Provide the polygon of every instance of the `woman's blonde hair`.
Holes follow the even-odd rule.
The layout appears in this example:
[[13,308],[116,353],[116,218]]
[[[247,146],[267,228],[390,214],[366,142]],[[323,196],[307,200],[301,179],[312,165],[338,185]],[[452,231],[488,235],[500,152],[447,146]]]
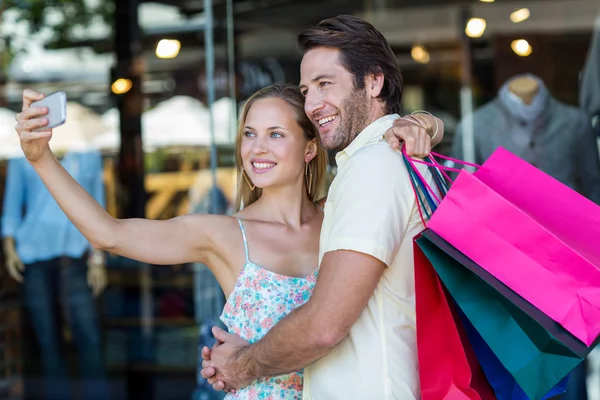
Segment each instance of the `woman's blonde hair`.
[[244,133],[245,122],[250,109],[256,101],[269,98],[278,98],[284,101],[294,110],[297,123],[303,131],[307,140],[316,139],[317,149],[316,155],[308,164],[308,171],[305,175],[305,184],[309,198],[316,202],[319,198],[320,192],[325,179],[328,155],[321,143],[317,129],[310,119],[306,116],[304,109],[304,97],[297,87],[287,84],[276,84],[257,90],[245,103],[241,112],[240,121],[238,125],[236,141],[236,159],[238,178],[236,205],[238,210],[248,206],[257,200],[262,195],[262,189],[257,187],[253,189],[249,186],[251,182],[245,171],[241,156],[241,145]]

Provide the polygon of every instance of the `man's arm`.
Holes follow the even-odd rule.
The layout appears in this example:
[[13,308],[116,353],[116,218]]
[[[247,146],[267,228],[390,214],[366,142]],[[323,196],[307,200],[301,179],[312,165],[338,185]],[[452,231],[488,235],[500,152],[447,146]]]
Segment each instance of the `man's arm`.
[[432,148],[436,146],[443,140],[444,134],[444,124],[442,120],[432,115],[420,114],[420,117],[426,120],[433,131],[431,138],[431,146]]
[[304,306],[298,308],[273,327],[263,339],[252,345],[242,348],[236,356],[237,371],[247,371],[246,380],[289,373],[304,368],[326,354],[345,337],[366,306],[378,283],[386,265],[374,257],[354,251],[338,250],[324,254],[318,280],[311,298]]
[[390,146],[395,149],[399,149],[403,143],[406,147],[406,151],[409,156],[424,157],[428,156],[432,149],[441,142],[444,136],[444,125],[443,121],[436,117],[426,114],[419,114],[416,118],[409,115],[395,120],[393,126],[387,130],[384,136]]
[[434,147],[438,145],[442,141],[444,137],[445,129],[444,122],[440,119],[436,117],[432,117],[434,118],[434,122],[437,122],[438,130],[437,136],[434,132],[434,136],[432,139],[432,147]]
[[[222,332],[216,338],[224,343],[211,351],[211,360],[204,363],[203,377],[212,377],[209,382],[221,381],[226,383],[228,388],[239,388],[258,377],[275,375],[299,370],[325,355],[346,336],[363,311],[378,284],[386,265],[390,264],[400,243],[414,204],[414,198],[405,166],[400,155],[386,144],[380,143],[359,151],[337,175],[336,190],[330,194],[331,204],[326,205],[325,210],[332,213],[328,238],[322,249],[325,254],[322,261],[317,282],[311,299],[279,322],[260,341],[248,346],[237,338]],[[398,171],[393,180],[384,171]]]

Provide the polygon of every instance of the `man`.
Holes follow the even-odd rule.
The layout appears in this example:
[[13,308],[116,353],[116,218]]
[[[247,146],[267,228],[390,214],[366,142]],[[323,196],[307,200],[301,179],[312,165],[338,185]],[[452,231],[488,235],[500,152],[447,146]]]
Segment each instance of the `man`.
[[[250,345],[237,337],[215,328],[215,337],[224,343],[205,355],[203,375],[218,388],[239,388],[259,377],[277,375],[305,368],[303,399],[351,399],[355,400],[392,399],[410,400],[420,398],[416,346],[412,238],[423,229],[408,174],[400,155],[381,138],[398,117],[402,96],[402,79],[393,52],[384,37],[369,23],[352,16],[340,16],[322,22],[300,34],[297,40],[303,52],[300,89],[306,96],[305,111],[318,127],[324,147],[336,152],[338,171],[329,191],[321,234],[319,277],[311,299],[274,326],[262,340]],[[423,170],[427,180],[432,178]]]

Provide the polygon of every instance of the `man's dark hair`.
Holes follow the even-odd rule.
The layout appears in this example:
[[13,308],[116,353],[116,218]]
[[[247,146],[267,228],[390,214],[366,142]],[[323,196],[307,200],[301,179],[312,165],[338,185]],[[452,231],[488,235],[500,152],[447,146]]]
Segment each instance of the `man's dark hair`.
[[402,76],[394,54],[389,44],[383,35],[371,24],[359,18],[349,15],[341,15],[336,17],[324,20],[316,25],[301,32],[298,36],[297,40],[300,50],[304,53],[316,47],[326,47],[338,49],[340,53],[340,60],[342,64],[354,77],[354,84],[357,89],[364,89],[365,77],[370,74],[382,73],[384,77],[384,85],[378,99],[385,101],[385,110],[387,114],[394,113],[400,113],[403,90]]

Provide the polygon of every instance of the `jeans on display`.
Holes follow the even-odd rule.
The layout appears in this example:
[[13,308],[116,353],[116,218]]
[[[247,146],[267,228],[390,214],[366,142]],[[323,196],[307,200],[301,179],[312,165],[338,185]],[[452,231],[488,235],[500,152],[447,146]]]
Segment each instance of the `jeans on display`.
[[84,258],[77,259],[62,257],[26,265],[23,284],[25,304],[29,312],[38,343],[41,350],[41,357],[44,370],[45,391],[47,400],[64,400],[73,398],[64,347],[60,311],[64,314],[64,319],[68,322],[78,354],[78,367],[82,398],[86,400],[104,400],[110,398],[101,345],[101,336],[95,302],[87,282],[87,266]]

